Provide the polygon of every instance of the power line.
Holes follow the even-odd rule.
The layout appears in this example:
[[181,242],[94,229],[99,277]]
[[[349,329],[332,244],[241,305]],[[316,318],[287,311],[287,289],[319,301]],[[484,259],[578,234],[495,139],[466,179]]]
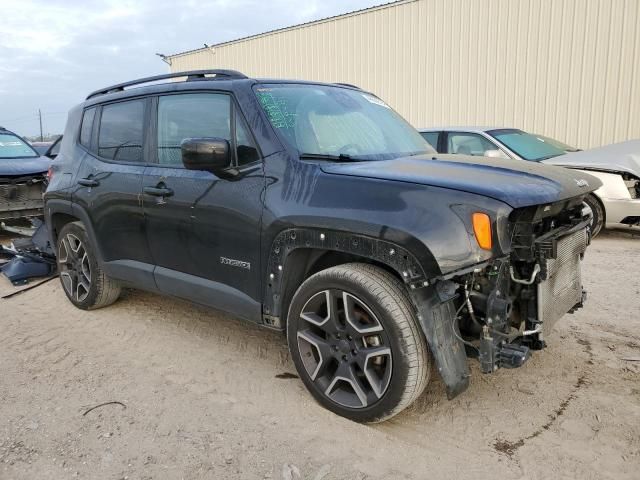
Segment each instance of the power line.
[[[39,115],[37,113],[35,114],[29,115],[27,116],[17,117],[1,120],[4,122],[11,122],[25,120],[33,119],[38,118]],[[47,116],[65,115],[69,112],[63,111],[59,111],[61,112],[42,112],[42,115]]]

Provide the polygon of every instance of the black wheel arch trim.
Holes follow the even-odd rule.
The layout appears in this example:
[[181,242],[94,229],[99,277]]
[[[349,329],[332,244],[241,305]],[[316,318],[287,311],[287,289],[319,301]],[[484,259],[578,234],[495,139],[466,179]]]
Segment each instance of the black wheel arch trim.
[[353,233],[317,228],[291,228],[282,231],[276,236],[271,245],[266,266],[266,274],[264,294],[264,313],[273,317],[279,317],[282,313],[282,300],[281,296],[286,276],[294,267],[289,260],[293,252],[300,249],[307,249],[356,255],[360,257],[369,259],[383,264],[394,270],[405,283],[413,288],[423,287],[429,278],[421,264],[409,250],[389,241]]
[[63,214],[73,217],[82,222],[91,243],[95,251],[96,258],[99,264],[103,264],[103,257],[93,227],[89,214],[81,207],[69,200],[55,199],[46,200],[44,211],[45,211],[45,222],[47,222],[51,245],[57,245],[56,231],[53,227],[54,224],[53,219],[56,214]]
[[455,334],[455,308],[452,301],[454,297],[432,282],[441,275],[441,271],[425,270],[414,254],[402,246],[389,241],[352,233],[315,228],[292,228],[281,231],[272,243],[267,263],[263,309],[263,320],[266,325],[281,328],[285,327],[280,320],[284,303],[288,302],[282,296],[287,275],[296,266],[287,261],[293,253],[301,249],[322,250],[356,255],[381,263],[394,270],[404,282],[416,308],[420,325],[431,350],[437,368],[446,386],[448,399],[454,398],[468,388],[470,373],[464,346]]

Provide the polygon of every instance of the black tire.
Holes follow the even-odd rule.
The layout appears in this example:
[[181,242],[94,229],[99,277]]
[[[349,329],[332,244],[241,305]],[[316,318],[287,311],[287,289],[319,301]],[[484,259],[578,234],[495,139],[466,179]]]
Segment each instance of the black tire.
[[[317,273],[306,280],[295,293],[288,312],[287,333],[289,348],[298,373],[308,389],[319,403],[334,413],[358,422],[379,422],[395,416],[418,398],[428,384],[431,368],[431,358],[413,306],[403,283],[385,270],[368,264],[352,263],[330,268]],[[329,303],[335,306],[335,322],[327,311]],[[350,312],[348,321],[346,311]]]
[[604,210],[599,200],[594,195],[590,194],[585,198],[585,203],[591,208],[593,215],[593,220],[591,226],[591,231],[592,237],[596,237],[601,231],[604,225],[605,217]]
[[82,222],[72,222],[65,225],[58,236],[56,248],[59,275],[63,289],[68,298],[76,307],[86,310],[96,309],[110,305],[117,300],[121,292],[121,288],[118,282],[108,277],[101,268],[97,261],[94,247],[91,243]]

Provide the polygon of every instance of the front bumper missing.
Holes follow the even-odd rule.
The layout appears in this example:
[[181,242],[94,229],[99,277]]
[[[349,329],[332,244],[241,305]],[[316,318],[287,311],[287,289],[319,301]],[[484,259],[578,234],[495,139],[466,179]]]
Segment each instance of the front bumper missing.
[[43,201],[42,196],[44,188],[44,183],[42,179],[36,178],[28,178],[13,182],[8,182],[0,180],[0,220],[9,220],[33,216],[43,215]]
[[[530,356],[530,350],[539,350],[546,346],[544,339],[551,331],[556,322],[567,313],[572,313],[583,305],[587,295],[582,286],[581,273],[581,262],[585,251],[590,241],[590,231],[586,224],[579,224],[572,228],[541,237],[535,244],[537,259],[531,278],[519,279],[514,277],[513,266],[509,265],[510,281],[520,285],[519,296],[529,299],[530,308],[522,312],[525,318],[524,325],[519,331],[511,327],[507,312],[503,312],[505,322],[492,326],[491,317],[483,328],[479,349],[479,357],[481,369],[484,373],[489,373],[501,368],[515,368],[523,365]],[[500,288],[504,291],[510,288],[503,278],[502,284],[496,283],[496,289]]]
[[538,322],[542,324],[544,333],[549,334],[554,325],[562,316],[571,311],[582,306],[586,296],[582,286],[581,275],[581,259],[589,243],[589,230],[583,229],[555,240],[555,246],[551,249],[552,257],[541,259],[544,280],[537,284],[537,300]]

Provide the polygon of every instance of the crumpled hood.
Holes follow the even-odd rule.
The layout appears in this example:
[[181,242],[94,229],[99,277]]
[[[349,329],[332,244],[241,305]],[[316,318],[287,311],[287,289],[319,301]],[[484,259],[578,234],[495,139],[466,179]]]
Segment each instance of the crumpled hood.
[[620,172],[628,172],[640,177],[640,140],[632,140],[614,144],[608,145],[583,151],[569,153],[543,161],[547,164],[558,165],[574,168],[587,168],[598,170]]
[[7,176],[19,176],[37,174],[47,172],[51,161],[48,157],[44,157],[27,158],[12,158],[8,159],[4,158],[0,158],[0,177]]
[[437,154],[408,157],[385,161],[371,161],[352,163],[333,163],[320,165],[323,171],[330,174],[349,175],[414,183],[457,190],[490,197],[503,202],[514,208],[555,202],[594,191],[602,185],[599,179],[582,172],[533,162],[469,156]]

